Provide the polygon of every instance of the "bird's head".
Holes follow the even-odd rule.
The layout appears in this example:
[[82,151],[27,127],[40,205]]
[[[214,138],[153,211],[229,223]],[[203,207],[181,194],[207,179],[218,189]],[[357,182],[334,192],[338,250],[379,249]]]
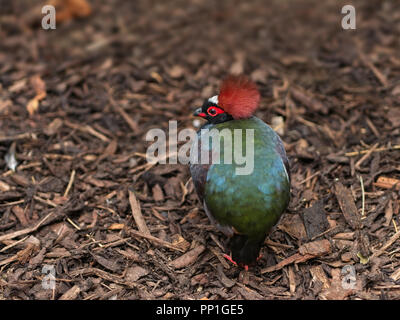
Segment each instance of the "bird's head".
[[260,94],[254,82],[253,82],[243,75],[239,76],[229,76],[222,82],[219,95],[217,95],[205,100],[201,108],[198,108],[194,113],[195,116],[201,117],[214,124],[220,123],[233,120],[250,118],[258,107],[260,98]]

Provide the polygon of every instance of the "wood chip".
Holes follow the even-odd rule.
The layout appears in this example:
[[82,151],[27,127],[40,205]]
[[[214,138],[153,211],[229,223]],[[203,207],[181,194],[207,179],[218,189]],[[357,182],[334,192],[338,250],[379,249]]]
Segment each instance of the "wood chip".
[[343,288],[342,283],[341,274],[341,270],[339,269],[332,269],[332,280],[331,280],[329,288],[325,289],[320,293],[319,297],[323,300],[342,300],[354,292],[354,290],[352,289],[347,289]]
[[165,201],[164,200],[164,195],[162,190],[159,184],[155,184],[152,189],[153,197],[154,201],[161,202]]
[[321,265],[317,265],[319,266],[314,266],[310,268],[310,274],[312,275],[313,279],[313,281],[320,281],[322,284],[322,288],[326,289],[330,287],[329,279],[328,278]]
[[141,211],[140,204],[136,197],[134,192],[130,190],[128,191],[129,195],[129,200],[132,212],[133,217],[137,225],[139,230],[141,233],[150,235],[150,232],[146,224]]
[[79,295],[81,291],[80,287],[78,285],[74,285],[74,286],[64,293],[59,299],[60,300],[75,300]]
[[311,239],[321,234],[329,229],[329,225],[322,201],[317,201],[310,207],[305,209],[302,215],[306,232],[309,239]]
[[391,200],[390,199],[386,207],[385,212],[385,219],[384,226],[388,227],[390,224],[392,220],[393,214],[393,201]]
[[306,255],[321,256],[325,254],[327,254],[331,252],[331,246],[329,241],[325,239],[321,239],[323,240],[319,240],[311,242],[306,243],[299,247],[299,253],[302,255]]
[[108,259],[99,255],[92,254],[93,257],[95,261],[105,268],[115,273],[117,273],[119,270],[120,272],[120,267],[116,261],[112,259]]
[[396,281],[400,279],[400,268],[399,268],[395,271],[394,271],[390,277],[395,281]]
[[360,219],[358,215],[358,211],[353,198],[351,191],[344,187],[342,183],[338,182],[335,185],[334,190],[341,209],[346,221],[354,230],[359,229],[361,224]]
[[170,266],[177,269],[180,269],[189,265],[190,265],[195,262],[198,257],[205,249],[204,245],[200,245],[191,250],[174,260],[169,263]]
[[0,180],[0,191],[5,192],[10,190],[11,188],[8,184]]
[[285,232],[295,239],[307,239],[306,229],[305,228],[303,222],[298,214],[294,214],[292,215],[283,215],[282,219],[278,225],[278,229],[279,229]]
[[327,106],[314,97],[300,89],[293,87],[289,90],[295,100],[299,101],[301,103],[305,106],[310,108],[311,110],[325,114],[329,111],[328,110]]
[[385,177],[379,177],[375,183],[374,181],[374,185],[378,187],[386,189],[390,189],[395,188],[395,190],[400,190],[400,180],[398,179],[391,178]]
[[12,206],[12,211],[17,218],[20,222],[23,227],[26,227],[29,223],[25,214],[25,210],[23,209],[19,206],[14,206],[13,208]]
[[133,266],[135,267],[131,267],[126,270],[125,279],[128,282],[135,282],[145,275],[149,274],[149,271],[139,266]]
[[289,289],[292,294],[295,293],[296,287],[295,274],[293,268],[293,266],[289,266],[288,269],[289,288]]

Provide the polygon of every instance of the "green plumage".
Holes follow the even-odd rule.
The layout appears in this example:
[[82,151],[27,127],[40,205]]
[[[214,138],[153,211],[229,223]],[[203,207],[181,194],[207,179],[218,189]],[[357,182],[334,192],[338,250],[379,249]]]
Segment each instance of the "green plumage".
[[[254,139],[250,140],[254,142],[254,169],[249,175],[238,175],[236,169],[243,168],[244,164],[237,164],[233,155],[231,164],[224,163],[224,142],[221,138],[220,155],[220,163],[210,165],[206,174],[205,185],[202,197],[211,215],[223,226],[232,226],[238,233],[242,235],[244,239],[236,239],[237,243],[230,244],[234,259],[243,260],[248,259],[240,256],[248,253],[239,251],[255,251],[256,256],[251,252],[249,260],[256,258],[261,245],[266,235],[277,222],[289,203],[290,193],[290,184],[286,157],[280,137],[266,124],[257,117],[252,117],[248,119],[229,121],[213,125],[206,125],[205,128],[216,129],[220,132],[224,129],[228,129],[232,132],[236,129],[242,129],[242,155],[246,153],[246,129],[254,129]],[[210,143],[209,152],[215,152],[216,148]],[[195,172],[191,166],[192,174],[196,186],[196,177]],[[237,142],[233,139],[234,148]],[[242,261],[246,264],[250,261]]]
[[254,171],[248,175],[237,175],[235,171],[237,167],[243,167],[243,165],[237,165],[233,158],[233,164],[224,164],[224,149],[221,145],[221,163],[213,165],[209,168],[205,192],[205,200],[209,209],[220,223],[224,225],[232,225],[238,232],[247,234],[251,238],[263,237],[268,230],[275,224],[287,206],[289,200],[290,186],[281,156],[276,152],[277,134],[268,126],[256,117],[249,119],[233,121],[218,124],[213,127],[219,130],[226,128],[231,129],[242,129],[242,141],[243,151],[245,151],[246,143],[245,135],[246,129],[254,129]]

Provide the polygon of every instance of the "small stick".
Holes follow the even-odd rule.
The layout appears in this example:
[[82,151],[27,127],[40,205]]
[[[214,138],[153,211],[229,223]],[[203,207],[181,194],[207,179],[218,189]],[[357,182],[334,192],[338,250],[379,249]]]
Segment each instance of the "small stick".
[[371,259],[375,257],[377,257],[384,253],[384,251],[388,248],[396,241],[400,238],[400,231],[398,231],[388,240],[386,244],[382,246],[379,250],[375,251],[371,257]]
[[150,235],[150,232],[146,224],[141,211],[140,204],[136,198],[136,197],[133,191],[129,190],[128,189],[129,196],[129,200],[132,212],[133,217],[140,231],[141,232],[145,234]]
[[[391,147],[385,147],[377,148],[372,152],[377,152],[393,150],[400,150],[400,145],[396,145]],[[359,155],[368,153],[370,150],[369,148],[368,150],[364,150],[351,152],[345,153],[346,158],[347,157],[351,157]]]
[[52,200],[47,199],[43,199],[37,196],[34,196],[34,199],[40,202],[48,205],[54,207],[54,208],[58,206],[58,205],[51,201]]
[[380,135],[374,124],[373,125],[372,121],[367,117],[365,118],[368,125],[377,138],[380,138]]
[[365,193],[363,179],[361,175],[360,174],[359,178],[361,186],[362,198],[362,208],[361,215],[364,216],[365,212]]
[[25,241],[28,237],[29,236],[27,236],[23,238],[17,241],[16,241],[9,245],[1,249],[0,252],[3,252],[19,244],[20,243]]
[[69,218],[65,219],[74,227],[79,231],[82,229],[77,225]]
[[137,134],[139,131],[138,125],[125,111],[122,107],[118,105],[112,96],[112,92],[111,88],[108,88],[109,98],[109,100],[112,106],[123,118],[129,126],[133,132],[133,133]]
[[367,153],[360,159],[359,159],[355,165],[355,167],[358,171],[359,170],[361,165],[366,159],[370,157],[370,156],[377,148],[379,144],[377,143],[370,149],[369,149]]
[[321,173],[321,171],[318,171],[313,174],[309,176],[299,183],[300,184],[301,184],[305,183]]
[[128,232],[129,233],[134,236],[144,238],[153,242],[157,244],[176,251],[184,252],[184,250],[180,248],[175,246],[168,242],[160,239],[151,235],[142,233],[142,232],[131,229],[129,229]]
[[88,133],[92,135],[105,142],[109,142],[110,140],[109,138],[102,134],[97,131],[90,126],[88,125],[84,125],[84,126],[67,121],[65,121],[65,124],[69,127],[73,129],[80,130],[80,131]]
[[35,139],[36,137],[37,136],[33,133],[31,133],[27,132],[29,133],[24,133],[12,136],[8,136],[0,135],[0,142],[14,141],[17,140],[26,139],[28,138]]
[[19,236],[28,234],[33,232],[37,230],[45,221],[49,219],[49,217],[53,215],[54,213],[55,212],[51,212],[34,226],[29,228],[21,229],[23,230],[18,230],[14,232],[0,236],[0,242],[5,240],[9,240],[15,238]]
[[76,171],[74,170],[72,170],[69,182],[64,194],[64,197],[67,197],[70,190],[73,184],[75,177]]
[[379,81],[385,87],[389,86],[388,85],[388,81],[385,75],[380,72],[377,68],[366,56],[363,52],[359,51],[359,55],[361,60],[373,73]]
[[24,203],[26,201],[24,200],[16,200],[18,201],[9,202],[0,204],[0,207],[8,206],[12,206],[18,204]]
[[397,225],[394,219],[392,219],[392,222],[394,226],[396,234],[398,231]]

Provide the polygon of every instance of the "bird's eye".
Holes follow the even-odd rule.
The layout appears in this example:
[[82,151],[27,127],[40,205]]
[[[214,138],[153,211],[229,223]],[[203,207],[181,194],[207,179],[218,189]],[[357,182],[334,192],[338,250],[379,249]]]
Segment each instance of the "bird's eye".
[[211,107],[209,108],[208,108],[207,112],[209,115],[214,116],[218,113],[217,112],[216,108],[212,107]]

